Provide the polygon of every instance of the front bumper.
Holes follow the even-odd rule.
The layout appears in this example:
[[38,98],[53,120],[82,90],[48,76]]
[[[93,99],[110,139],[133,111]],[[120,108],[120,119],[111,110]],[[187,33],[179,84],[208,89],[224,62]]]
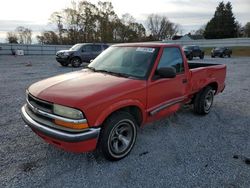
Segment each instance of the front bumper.
[[69,63],[70,59],[70,57],[69,56],[61,57],[56,56],[56,58],[57,62],[62,63]]
[[25,104],[21,109],[21,114],[24,121],[30,128],[47,142],[63,149],[67,151],[78,152],[85,152],[90,151],[95,149],[99,137],[100,129],[102,128],[90,128],[87,130],[83,132],[70,132],[54,129],[46,126],[33,120],[26,111],[25,107],[27,106]]

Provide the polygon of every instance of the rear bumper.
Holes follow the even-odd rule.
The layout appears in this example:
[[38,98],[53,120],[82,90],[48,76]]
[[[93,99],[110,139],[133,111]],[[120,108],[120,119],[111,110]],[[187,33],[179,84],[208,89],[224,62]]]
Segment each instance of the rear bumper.
[[211,56],[221,56],[223,54],[220,52],[213,52],[212,51]]
[[76,133],[72,133],[55,129],[51,128],[48,127],[33,120],[28,114],[25,109],[25,105],[21,108],[21,112],[22,118],[27,125],[37,134],[41,137],[47,142],[63,149],[67,151],[78,152],[85,152],[90,151],[95,149],[99,137],[100,129],[102,128],[91,128],[87,130],[84,132]]

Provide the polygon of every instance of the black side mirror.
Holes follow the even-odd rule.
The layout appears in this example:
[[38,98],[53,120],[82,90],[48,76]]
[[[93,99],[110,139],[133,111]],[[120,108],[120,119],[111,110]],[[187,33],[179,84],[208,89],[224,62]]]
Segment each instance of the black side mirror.
[[162,78],[172,78],[176,77],[176,69],[173,67],[162,67],[158,69],[157,69],[156,73]]

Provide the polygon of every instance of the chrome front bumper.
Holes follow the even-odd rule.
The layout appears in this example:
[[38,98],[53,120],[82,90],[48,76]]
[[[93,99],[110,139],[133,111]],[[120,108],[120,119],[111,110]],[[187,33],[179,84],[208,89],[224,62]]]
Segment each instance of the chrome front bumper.
[[21,112],[22,118],[27,125],[32,129],[39,132],[43,133],[43,134],[52,138],[53,138],[67,142],[78,142],[87,140],[92,139],[98,139],[101,128],[90,128],[83,132],[72,133],[55,129],[53,129],[35,121],[29,116],[25,109],[26,107],[26,105],[25,105],[21,108]]

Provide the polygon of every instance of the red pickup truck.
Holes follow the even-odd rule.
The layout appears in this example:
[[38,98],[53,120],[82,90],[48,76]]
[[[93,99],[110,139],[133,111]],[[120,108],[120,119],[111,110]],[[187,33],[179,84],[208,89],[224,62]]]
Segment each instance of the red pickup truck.
[[176,111],[184,104],[188,104],[193,105],[194,111],[198,114],[204,115],[209,113],[213,102],[214,95],[218,94],[224,90],[225,86],[226,66],[218,64],[192,63],[188,63],[182,48],[178,45],[157,43],[136,43],[132,44],[124,44],[114,45],[110,47],[101,54],[91,63],[87,67],[82,70],[49,78],[35,83],[28,88],[26,94],[27,103],[21,109],[22,118],[33,131],[47,142],[68,151],[77,152],[88,152],[98,148],[107,160],[118,160],[128,155],[135,143],[137,135],[137,128],[141,127],[146,123],[165,117]]

